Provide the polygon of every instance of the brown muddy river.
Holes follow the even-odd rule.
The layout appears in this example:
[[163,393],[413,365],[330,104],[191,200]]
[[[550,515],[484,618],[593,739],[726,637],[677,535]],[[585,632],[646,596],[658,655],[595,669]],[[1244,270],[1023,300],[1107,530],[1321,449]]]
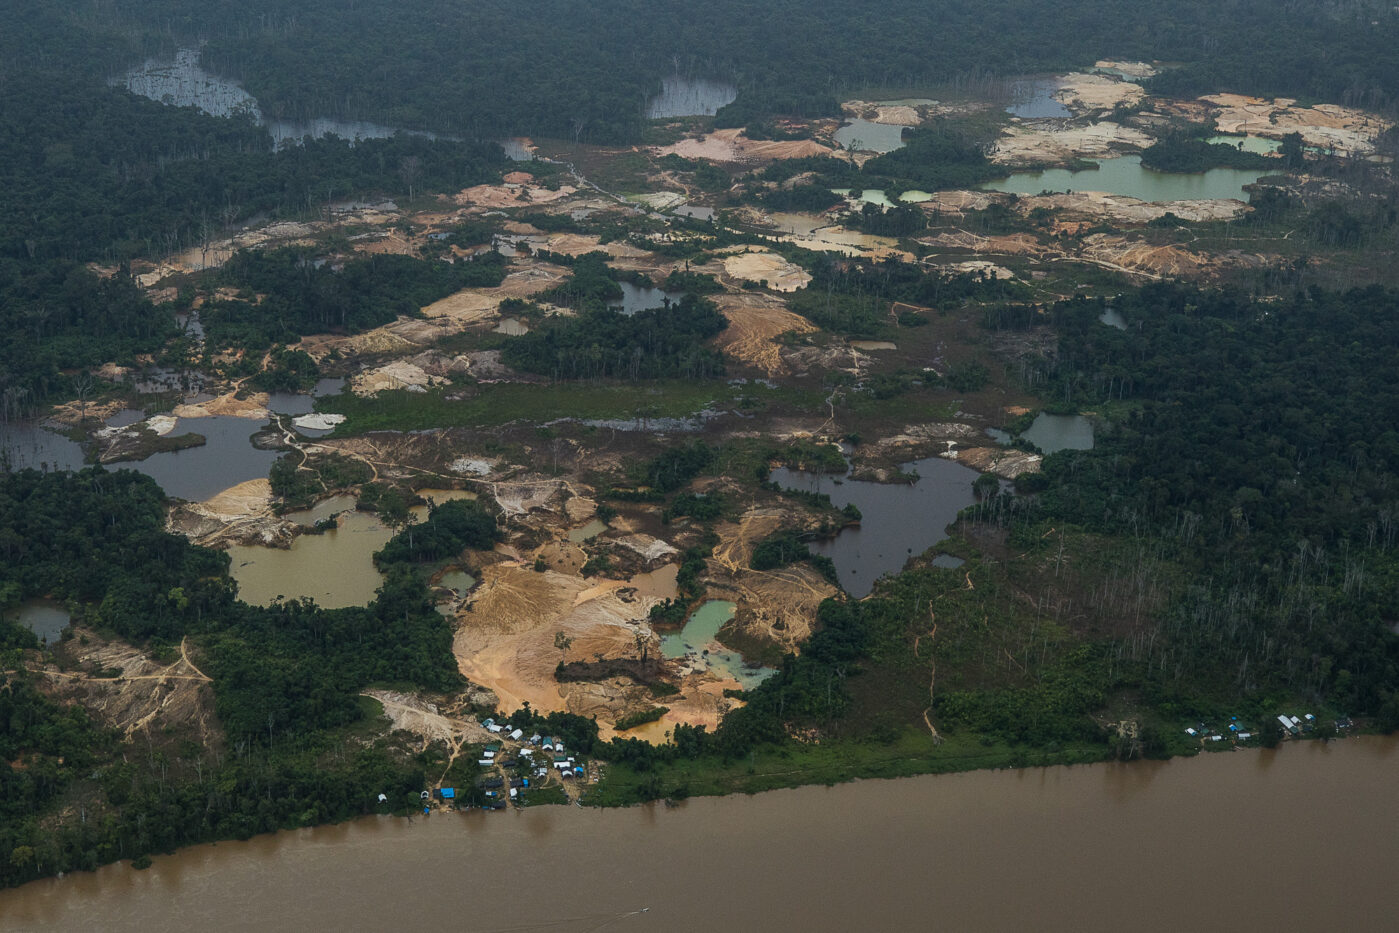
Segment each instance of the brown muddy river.
[[122,865],[0,893],[0,930],[219,931],[265,930],[622,931],[1104,930],[1393,930],[1399,909],[1396,779],[1399,774],[1399,740],[1366,738],[1153,763],[989,772],[849,784],[609,811],[549,807],[513,812],[439,815],[411,820],[383,818],[185,850],[140,873]]

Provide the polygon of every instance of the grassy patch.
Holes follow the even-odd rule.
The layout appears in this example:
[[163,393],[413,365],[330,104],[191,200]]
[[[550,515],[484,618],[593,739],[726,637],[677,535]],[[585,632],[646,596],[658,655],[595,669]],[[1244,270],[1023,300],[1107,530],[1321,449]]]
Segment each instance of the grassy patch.
[[318,410],[346,415],[346,420],[336,431],[337,437],[377,430],[423,430],[435,428],[496,426],[516,421],[545,421],[569,417],[585,419],[635,419],[689,416],[713,403],[730,401],[733,391],[723,382],[670,381],[644,384],[559,384],[553,385],[507,384],[484,386],[472,397],[454,399],[446,397],[454,391],[436,389],[423,393],[385,391],[372,398],[362,398],[348,393],[318,400]]
[[549,805],[565,805],[569,802],[566,792],[560,785],[550,785],[537,788],[532,787],[523,793],[521,799],[521,805],[527,807]]

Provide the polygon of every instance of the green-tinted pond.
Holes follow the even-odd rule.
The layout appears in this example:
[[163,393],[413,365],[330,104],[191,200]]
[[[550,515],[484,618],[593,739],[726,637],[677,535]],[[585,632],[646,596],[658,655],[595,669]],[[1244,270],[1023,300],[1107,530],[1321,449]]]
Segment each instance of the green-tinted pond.
[[698,607],[691,615],[680,632],[666,634],[661,637],[662,656],[672,659],[686,659],[692,668],[710,670],[719,675],[736,679],[744,689],[751,689],[775,673],[775,669],[745,666],[741,655],[725,648],[717,642],[717,633],[733,616],[736,607],[731,601],[711,600]]
[[1254,183],[1265,173],[1257,170],[1217,168],[1201,173],[1165,173],[1143,167],[1139,156],[1124,156],[1119,158],[1096,160],[1097,170],[1071,172],[1066,169],[1052,169],[1015,173],[1007,178],[983,184],[981,189],[1028,195],[1044,192],[1102,192],[1130,197],[1149,202],[1208,199],[1226,199],[1249,200],[1243,187]]

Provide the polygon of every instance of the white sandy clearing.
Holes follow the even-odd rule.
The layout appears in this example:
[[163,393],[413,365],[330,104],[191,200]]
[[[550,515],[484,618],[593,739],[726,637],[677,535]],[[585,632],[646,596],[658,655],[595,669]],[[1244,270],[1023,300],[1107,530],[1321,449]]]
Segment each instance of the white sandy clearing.
[[1153,144],[1152,138],[1142,130],[1104,121],[1083,126],[1054,129],[1039,129],[1011,125],[997,141],[991,160],[999,164],[1061,162],[1076,158],[1102,158],[1146,148]]

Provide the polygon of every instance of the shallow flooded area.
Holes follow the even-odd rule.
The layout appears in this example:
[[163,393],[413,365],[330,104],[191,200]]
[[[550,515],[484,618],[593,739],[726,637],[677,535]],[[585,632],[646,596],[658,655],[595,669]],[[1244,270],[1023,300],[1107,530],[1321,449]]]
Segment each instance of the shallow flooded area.
[[1022,435],[1047,455],[1062,450],[1085,450],[1094,447],[1094,435],[1092,422],[1082,415],[1060,415],[1041,413],[1036,418],[1029,429]]
[[71,615],[63,605],[52,600],[42,599],[32,599],[7,612],[6,616],[27,628],[42,641],[51,645],[57,642],[63,629],[67,627],[71,620]]
[[169,496],[194,501],[205,500],[228,488],[251,479],[266,477],[281,451],[257,449],[250,439],[265,423],[258,420],[228,416],[178,419],[171,435],[196,433],[205,437],[205,445],[177,451],[158,453],[139,461],[109,465],[108,469],[130,468],[146,474],[156,481]]
[[662,80],[662,91],[648,100],[646,111],[646,119],[654,119],[689,116],[712,116],[722,107],[734,101],[737,96],[737,88],[732,84],[722,81],[673,75]]
[[1004,109],[1008,114],[1025,119],[1069,118],[1073,113],[1062,103],[1053,96],[1060,86],[1055,79],[1024,79],[1013,82],[1010,87],[1011,103]]
[[273,139],[274,146],[299,143],[303,138],[319,138],[330,135],[352,140],[393,137],[399,131],[432,138],[432,133],[406,130],[368,122],[318,117],[308,121],[267,120],[254,97],[246,92],[236,81],[215,75],[200,66],[199,49],[181,49],[171,58],[151,59],[128,72],[115,82],[135,94],[173,106],[193,106],[215,117],[245,116],[266,127]]
[[[286,549],[252,545],[232,545],[228,550],[231,561],[230,573],[239,586],[239,597],[250,604],[267,605],[276,599],[312,598],[324,609],[366,605],[374,599],[383,578],[373,561],[373,554],[383,548],[392,537],[392,531],[373,513],[354,510],[354,497],[337,495],[318,504],[313,509],[290,513],[285,517],[309,527],[338,513],[337,528],[318,534],[301,534]],[[476,498],[474,493],[462,490],[423,489],[418,494],[439,504],[453,499]],[[428,506],[415,506],[411,511],[419,523],[427,518]]]
[[0,425],[0,465],[11,470],[34,469],[42,471],[73,470],[81,469],[85,464],[81,447],[69,438],[44,428],[33,422],[9,422]]
[[848,475],[807,473],[784,468],[772,471],[770,479],[784,487],[828,494],[836,508],[853,503],[862,513],[861,524],[843,529],[834,539],[812,542],[811,549],[833,560],[841,586],[857,599],[869,594],[880,575],[899,571],[911,556],[917,555],[947,536],[945,530],[961,509],[974,503],[972,484],[980,474],[955,462],[938,457],[930,457],[902,465],[902,471],[919,475],[917,482],[888,484],[851,480]]
[[629,316],[639,311],[665,307],[668,301],[673,304],[679,301],[682,295],[678,293],[673,293],[648,285],[641,285],[629,282],[620,282],[623,295],[620,300],[609,304],[609,306]]
[[1120,312],[1112,308],[1105,308],[1099,316],[1099,321],[1104,324],[1119,330],[1127,330],[1127,322]]
[[835,142],[845,149],[855,151],[871,151],[881,153],[891,152],[904,146],[903,132],[907,128],[903,126],[877,123],[861,119],[853,119],[837,129],[834,135]]
[[1142,166],[1140,156],[1124,156],[1116,158],[1093,160],[1099,168],[1076,172],[1058,168],[1039,171],[1016,172],[1008,177],[981,185],[981,189],[1028,195],[1044,192],[1100,192],[1131,197],[1148,202],[1207,199],[1226,199],[1249,200],[1244,187],[1254,183],[1265,173],[1257,170],[1217,168],[1201,173],[1173,173],[1159,172]]
[[[403,819],[383,817],[188,848],[135,872],[126,862],[0,892],[0,931],[91,930],[130,933],[170,930],[327,929],[362,930],[427,929],[590,931],[758,930],[834,933],[894,927],[912,915],[941,930],[1106,932],[1130,917],[1133,930],[1388,930],[1399,906],[1392,870],[1399,860],[1394,781],[1399,739],[1369,737],[1156,762],[1023,769],[858,782],[609,810],[557,806]],[[1267,883],[1286,878],[1285,894],[1241,892]],[[521,878],[548,878],[548,896],[538,896]],[[676,865],[702,866],[702,885],[694,874]]]
[[581,527],[570,529],[567,534],[567,538],[570,542],[579,543],[590,540],[605,531],[608,526],[602,521],[598,519],[593,519]]
[[740,654],[724,647],[717,640],[717,633],[734,616],[735,604],[724,600],[710,600],[695,609],[680,632],[665,633],[661,637],[661,650],[664,657],[671,659],[685,659],[691,668],[698,670],[709,670],[720,676],[737,680],[744,689],[752,689],[777,672],[772,668],[746,666]]

